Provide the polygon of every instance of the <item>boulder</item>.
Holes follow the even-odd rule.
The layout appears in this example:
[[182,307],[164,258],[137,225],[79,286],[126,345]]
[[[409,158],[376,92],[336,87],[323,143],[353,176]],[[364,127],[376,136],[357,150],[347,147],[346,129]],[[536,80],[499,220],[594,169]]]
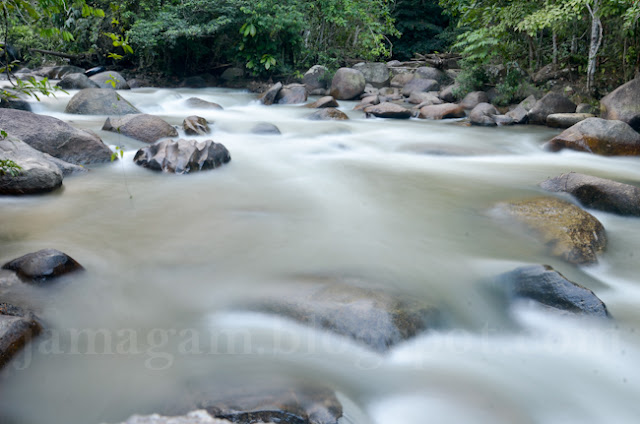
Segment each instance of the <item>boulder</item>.
[[263,135],[281,135],[281,132],[278,127],[273,124],[265,122],[261,122],[254,125],[251,130],[251,133]]
[[566,97],[558,93],[550,92],[535,103],[535,104],[529,112],[528,119],[529,117],[529,123],[542,125],[546,124],[547,115],[561,113],[574,113],[576,109],[576,105]]
[[494,114],[493,119],[495,121],[496,125],[501,126],[513,125],[517,122],[511,117],[507,115],[495,115]]
[[431,119],[436,120],[452,118],[461,118],[466,116],[464,109],[459,105],[451,103],[446,103],[442,104],[425,106],[420,109],[419,118],[426,119]]
[[216,110],[223,110],[222,106],[216,103],[207,101],[196,97],[191,97],[185,100],[185,106],[192,108],[209,109]]
[[18,195],[43,193],[57,189],[61,186],[65,172],[71,173],[73,169],[83,170],[83,168],[64,162],[49,155],[41,152],[16,138],[10,136],[0,142],[0,159],[8,159],[13,161],[21,167],[17,175],[6,174],[0,173],[0,194]]
[[339,105],[337,101],[331,96],[325,96],[312,103],[305,105],[305,107],[310,108],[324,108],[331,107],[335,108],[339,107]]
[[100,87],[98,83],[92,80],[83,73],[67,74],[57,83],[57,87],[59,87],[65,90],[72,89],[97,88]]
[[380,103],[380,97],[377,95],[372,96],[364,97],[359,104],[354,107],[354,110],[363,110],[367,107],[371,105],[376,105]]
[[153,170],[181,174],[217,168],[229,162],[231,158],[227,149],[222,144],[216,143],[211,140],[201,141],[192,139],[188,140],[182,139],[177,140],[163,140],[152,145],[141,148],[135,155],[134,160],[136,164]]
[[405,85],[402,89],[402,96],[410,96],[414,92],[424,92],[439,91],[440,87],[439,83],[435,80],[431,79],[414,78]]
[[341,68],[336,71],[332,81],[330,95],[339,100],[349,100],[357,98],[364,90],[366,82],[363,74],[359,71],[349,68]]
[[528,110],[524,107],[522,105],[518,105],[518,106],[506,113],[506,116],[511,119],[512,119],[514,124],[528,124]]
[[390,83],[390,86],[396,88],[402,88],[407,84],[414,78],[414,74],[412,73],[400,73],[393,77]]
[[608,95],[601,99],[600,103],[601,113],[601,117],[605,119],[616,120],[622,121],[628,124],[636,131],[640,131],[640,78],[637,78],[619,87]]
[[49,79],[61,79],[65,76],[69,74],[84,73],[85,69],[74,66],[68,65],[63,65],[59,66],[44,67],[36,70],[33,73],[38,76],[45,77]]
[[304,84],[290,84],[283,87],[277,94],[276,99],[278,104],[298,104],[306,102],[307,98],[307,90]]
[[460,87],[456,84],[451,84],[453,85],[449,85],[442,89],[439,93],[439,97],[445,102],[450,103],[454,103],[457,99],[457,95],[455,94]]
[[436,68],[430,67],[420,67],[415,70],[414,75],[414,79],[434,80],[442,84],[450,82],[450,78],[442,71]]
[[0,303],[0,369],[4,366],[33,338],[40,333],[42,328],[33,314],[15,306],[5,303]]
[[394,103],[388,102],[384,102],[377,105],[371,105],[365,108],[364,111],[367,118],[373,116],[381,118],[403,119],[407,119],[411,118],[413,114],[412,111]]
[[177,137],[178,133],[175,128],[157,116],[146,114],[131,114],[116,118],[112,117],[107,118],[102,128],[105,131],[115,132],[134,139],[147,143],[153,143],[161,138],[172,137]]
[[211,132],[206,119],[198,116],[193,115],[188,117],[183,120],[183,128],[184,132],[188,135],[205,135]]
[[418,300],[358,286],[339,279],[329,278],[315,278],[309,281],[302,280],[285,293],[276,294],[251,308],[256,310],[290,318],[316,328],[324,329],[349,338],[378,352],[384,352],[394,345],[411,338],[421,333],[441,326],[441,316],[439,311],[433,306]]
[[85,270],[80,264],[68,255],[55,249],[44,249],[36,252],[27,254],[11,261],[3,265],[2,269],[14,271],[22,281],[34,283],[40,283],[51,280],[70,273]]
[[548,115],[546,122],[547,126],[554,128],[568,128],[588,118],[596,117],[592,114],[586,113],[558,113]]
[[545,144],[544,148],[551,151],[558,151],[565,148],[607,156],[640,155],[640,134],[635,131],[627,124],[621,121],[607,120],[600,118],[588,118],[565,130],[557,136]]
[[278,95],[283,86],[280,81],[269,88],[260,98],[260,102],[265,105],[271,105],[275,103]]
[[489,103],[489,99],[486,92],[482,91],[475,91],[467,94],[460,103],[463,108],[467,110],[471,110],[481,103]]
[[429,92],[412,92],[409,97],[408,102],[414,104],[422,104],[423,106],[437,104],[441,104],[444,102],[438,97],[437,93]]
[[508,299],[530,299],[555,310],[581,315],[605,318],[610,317],[605,304],[589,289],[569,280],[548,265],[533,265],[518,268],[510,272],[500,275],[497,279],[497,283],[504,291]]
[[576,113],[584,113],[591,114],[595,116],[599,114],[599,109],[590,104],[586,103],[581,103],[577,105],[576,109]]
[[536,97],[534,95],[530,95],[519,103],[518,107],[519,106],[523,108],[528,112],[536,105],[537,101]]
[[568,202],[555,198],[542,197],[498,204],[497,211],[502,215],[522,225],[527,229],[549,249],[551,254],[574,264],[592,264],[597,262],[597,254],[605,249],[607,240],[604,228],[596,218],[580,208]]
[[335,108],[323,108],[316,111],[312,114],[307,117],[307,119],[312,120],[349,120],[348,116],[343,112]]
[[472,125],[485,126],[496,126],[497,124],[494,116],[499,115],[498,110],[494,106],[489,103],[480,103],[472,109],[469,115],[469,120]]
[[53,156],[64,161],[76,164],[86,164],[107,162],[111,160],[111,151],[98,136],[93,133],[77,129],[66,123],[53,117],[35,114],[30,112],[7,109],[0,109],[0,127],[13,136],[25,142],[35,149]]
[[90,80],[98,84],[100,88],[120,90],[125,90],[130,88],[126,80],[122,75],[117,72],[113,71],[106,71],[90,76]]
[[230,421],[216,418],[213,418],[206,410],[195,410],[197,411],[192,411],[182,416],[162,416],[158,414],[146,415],[147,416],[139,415],[134,415],[120,424],[232,424]]
[[65,113],[85,115],[114,115],[137,114],[141,112],[119,94],[113,90],[97,88],[88,88],[80,91],[73,96],[67,105]]
[[353,69],[360,71],[363,75],[366,83],[370,84],[374,87],[379,88],[389,86],[390,82],[390,71],[385,63],[366,63],[362,62],[357,64],[353,66]]
[[306,85],[309,92],[313,92],[315,90],[326,90],[328,85],[327,74],[328,76],[328,70],[325,66],[319,65],[314,65],[304,74],[302,83]]
[[[18,98],[0,98],[0,108],[4,108],[20,110],[31,112],[32,110],[31,106],[28,101]],[[10,92],[10,91],[11,90],[4,90]]]
[[635,216],[640,216],[640,189],[635,186],[597,177],[572,172],[548,179],[539,185],[544,189],[551,192],[561,192],[570,194],[575,198],[585,207],[613,213],[620,215]]

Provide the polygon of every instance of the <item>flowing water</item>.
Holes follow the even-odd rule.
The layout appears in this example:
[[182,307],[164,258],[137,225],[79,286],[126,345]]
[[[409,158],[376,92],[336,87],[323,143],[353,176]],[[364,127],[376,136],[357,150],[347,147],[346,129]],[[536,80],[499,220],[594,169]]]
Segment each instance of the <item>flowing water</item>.
[[[3,371],[0,381],[0,422],[15,424],[82,424],[121,421],[132,414],[157,412],[160,399],[170,398],[196,378],[220,381],[268,380],[278,375],[331,386],[347,404],[345,421],[358,424],[435,423],[637,423],[640,412],[640,339],[635,331],[640,319],[637,257],[640,252],[640,220],[591,211],[606,227],[610,244],[596,266],[576,267],[550,257],[539,243],[497,221],[490,211],[497,201],[540,195],[539,181],[573,170],[625,182],[640,182],[640,161],[635,158],[605,158],[577,152],[547,153],[540,146],[558,131],[537,127],[469,128],[457,122],[366,120],[350,101],[341,104],[351,121],[323,122],[304,120],[311,111],[295,106],[261,106],[250,93],[219,89],[148,89],[120,93],[140,109],[178,126],[186,116],[197,114],[215,123],[212,138],[228,147],[233,161],[218,170],[182,176],[155,173],[135,165],[131,158],[144,143],[100,130],[105,118],[67,115],[63,111],[71,93],[35,105],[36,110],[97,132],[109,146],[124,146],[124,160],[91,167],[89,174],[65,178],[64,188],[50,195],[0,198],[0,262],[43,248],[61,249],[83,264],[88,271],[48,287],[22,287],[7,300],[33,307],[48,327],[48,336],[31,345]],[[438,305],[456,324],[453,329],[425,333],[380,356],[351,341],[280,318],[234,311],[230,304],[280,288],[299,277],[328,276],[354,277]],[[512,317],[505,317],[485,290],[485,282],[520,265],[549,263],[569,278],[596,291],[616,320],[602,323],[555,316],[527,304],[516,307]],[[220,103],[225,111],[189,109],[182,103],[191,95]],[[281,137],[250,134],[255,122],[274,122],[282,131]]]

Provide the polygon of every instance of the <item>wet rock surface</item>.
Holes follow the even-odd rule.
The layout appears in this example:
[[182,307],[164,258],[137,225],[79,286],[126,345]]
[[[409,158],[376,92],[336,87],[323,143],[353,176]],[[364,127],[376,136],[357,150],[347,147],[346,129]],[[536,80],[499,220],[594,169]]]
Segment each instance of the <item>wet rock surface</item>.
[[73,96],[67,105],[65,113],[85,115],[114,115],[137,114],[142,113],[123,97],[113,90],[102,88],[88,88],[80,91]]
[[567,129],[544,145],[544,148],[551,151],[558,151],[565,148],[607,156],[628,155],[640,155],[640,134],[635,131],[627,124],[621,121],[607,120],[600,118],[588,118]]
[[72,74],[65,75],[57,85],[59,87],[66,90],[69,89],[100,88],[97,82],[93,81],[83,73],[76,73]]
[[290,84],[285,86],[277,93],[276,100],[278,104],[297,104],[304,103],[307,99],[307,91],[306,87],[302,84]]
[[312,103],[305,105],[305,107],[310,108],[324,108],[331,107],[335,108],[339,107],[339,105],[335,98],[331,96],[324,96]]
[[566,173],[557,177],[551,178],[541,183],[540,186],[544,189],[551,192],[562,192],[570,194],[586,207],[622,215],[633,216],[640,216],[640,189],[635,186],[614,181],[578,173]]
[[412,111],[394,103],[389,102],[385,102],[377,105],[371,105],[363,109],[367,117],[373,116],[381,118],[404,119],[408,119],[412,117],[413,113]]
[[4,366],[34,337],[41,331],[41,327],[36,318],[33,314],[23,309],[7,303],[0,303],[0,369]]
[[184,119],[182,124],[185,134],[190,135],[205,135],[211,132],[207,121],[205,118],[193,115]]
[[318,110],[306,118],[312,120],[349,120],[348,116],[343,112],[335,108],[329,108],[323,108]]
[[0,174],[0,194],[14,195],[35,194],[49,192],[58,188],[62,185],[63,177],[63,173],[59,167],[52,161],[53,157],[36,150],[20,140],[13,138],[7,138],[0,143],[0,159],[6,159],[14,161],[21,169],[17,171],[16,175],[11,175],[10,173]]
[[588,118],[596,117],[592,114],[586,113],[560,113],[556,114],[552,114],[547,116],[547,126],[554,128],[568,128]]
[[425,106],[420,109],[419,118],[426,119],[431,119],[436,120],[456,118],[461,118],[466,116],[466,114],[463,107],[459,105],[452,103],[443,103],[445,104],[431,105]]
[[610,316],[605,304],[589,289],[569,280],[548,265],[533,265],[518,268],[510,272],[498,276],[497,283],[504,291],[508,299],[530,299],[548,307],[561,311],[577,314],[605,318]]
[[280,129],[276,125],[266,122],[256,123],[251,129],[251,132],[255,134],[268,135],[280,135],[281,133]]
[[134,158],[136,164],[153,170],[181,174],[217,168],[229,162],[231,158],[227,148],[221,144],[208,140],[203,141],[179,139],[180,140],[164,140],[152,145],[144,147],[137,152]]
[[2,269],[14,271],[21,280],[26,282],[37,283],[48,281],[67,274],[84,270],[80,264],[68,255],[55,249],[44,249],[33,253],[30,253],[15,259],[3,265]]
[[568,202],[555,198],[543,197],[502,203],[497,205],[497,211],[499,215],[519,223],[546,246],[552,255],[558,257],[575,264],[592,264],[597,262],[597,255],[606,248],[607,240],[604,227],[595,217],[578,207]]
[[130,114],[118,118],[108,117],[103,126],[102,130],[118,133],[146,143],[152,143],[162,138],[171,137],[177,137],[178,133],[175,128],[157,116],[145,114]]
[[100,88],[120,90],[126,90],[130,88],[126,80],[122,75],[117,72],[113,71],[106,71],[91,76],[89,79],[97,84]]
[[278,82],[270,87],[260,98],[260,102],[265,105],[272,105],[276,103],[277,97],[280,91],[283,87],[282,83]]
[[197,97],[191,97],[185,100],[185,106],[193,108],[209,109],[216,110],[223,110],[223,107],[217,103],[204,100]]

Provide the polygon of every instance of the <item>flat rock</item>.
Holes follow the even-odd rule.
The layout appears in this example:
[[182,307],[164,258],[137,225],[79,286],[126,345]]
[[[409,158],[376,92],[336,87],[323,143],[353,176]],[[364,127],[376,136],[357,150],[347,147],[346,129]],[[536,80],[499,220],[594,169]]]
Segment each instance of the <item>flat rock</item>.
[[61,160],[75,164],[86,164],[107,162],[111,160],[111,151],[95,133],[74,128],[68,124],[56,118],[24,111],[8,109],[0,109],[0,128],[4,129],[8,134],[21,140],[37,150],[51,155]]
[[420,109],[419,118],[426,119],[430,119],[437,120],[453,118],[461,118],[466,116],[466,114],[463,107],[459,105],[452,103],[443,103],[445,104],[433,105],[425,106]]
[[389,102],[385,102],[377,105],[371,105],[363,109],[367,117],[373,116],[381,118],[402,119],[408,119],[412,117],[413,113],[412,111],[394,103]]
[[34,337],[41,331],[41,327],[36,318],[32,313],[26,311],[21,308],[5,303],[0,303],[0,369],[4,366]]
[[575,264],[592,264],[597,262],[597,254],[605,249],[607,240],[604,228],[600,222],[590,214],[578,207],[568,202],[555,198],[544,197],[497,204],[498,213],[522,225],[547,247],[552,255],[558,257]]
[[223,110],[223,107],[217,103],[204,100],[197,97],[191,97],[185,100],[185,106],[192,108],[209,109],[216,110]]
[[307,117],[307,119],[312,120],[349,120],[348,116],[343,112],[335,108],[323,108],[316,111],[312,114]]
[[257,310],[291,318],[316,328],[321,328],[352,339],[378,352],[383,352],[398,343],[411,338],[422,332],[441,326],[441,314],[435,307],[417,300],[362,287],[331,279],[326,279],[319,282],[302,282],[288,292],[264,301],[255,307]]
[[217,168],[229,162],[231,158],[227,149],[222,144],[216,143],[211,140],[200,141],[192,139],[188,140],[183,139],[175,140],[163,140],[152,145],[141,148],[135,155],[134,160],[136,164],[153,170],[181,174]]
[[2,266],[3,269],[14,271],[20,279],[26,282],[39,283],[47,281],[70,273],[85,270],[80,264],[68,255],[55,249],[44,249],[39,251],[22,256],[7,263]]
[[628,216],[640,216],[640,189],[635,186],[618,182],[611,180],[572,172],[548,179],[539,185],[544,189],[551,192],[562,192],[570,194],[580,202],[585,207]]
[[627,124],[621,121],[607,120],[600,118],[588,118],[567,129],[544,145],[544,148],[550,151],[558,151],[565,148],[607,156],[640,155],[640,134],[635,131]]
[[518,268],[510,272],[500,275],[497,279],[498,285],[502,287],[509,299],[525,298],[530,299],[555,310],[581,315],[605,318],[610,317],[605,304],[589,289],[569,280],[548,265],[533,265]]
[[568,128],[588,118],[596,117],[595,115],[588,113],[558,113],[548,115],[546,122],[547,126],[554,128]]
[[178,133],[175,128],[157,116],[145,114],[130,114],[116,118],[112,117],[107,118],[102,128],[102,130],[118,133],[146,143],[152,143],[160,139],[168,137],[177,137]]
[[305,107],[310,108],[324,108],[331,107],[335,108],[339,107],[339,105],[335,98],[331,96],[324,96],[312,103],[305,105]]
[[65,113],[85,115],[115,115],[138,114],[141,112],[119,94],[113,90],[101,88],[88,88],[80,91],[73,96],[67,105]]
[[206,119],[205,118],[193,115],[188,117],[183,120],[183,129],[186,135],[205,135],[211,132]]
[[130,88],[126,80],[122,75],[117,72],[113,71],[106,71],[90,76],[90,80],[98,84],[100,88],[120,90],[126,90]]
[[640,78],[637,78],[619,87],[608,95],[601,99],[600,103],[601,113],[601,117],[605,119],[616,120],[622,121],[628,124],[636,131],[640,131]]

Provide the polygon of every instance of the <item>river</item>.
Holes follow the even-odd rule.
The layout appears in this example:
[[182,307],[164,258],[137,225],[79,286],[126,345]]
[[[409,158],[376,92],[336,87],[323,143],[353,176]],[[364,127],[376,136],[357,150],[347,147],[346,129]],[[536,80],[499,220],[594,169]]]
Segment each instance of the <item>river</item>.
[[[154,413],[160,401],[180,392],[193,379],[206,377],[220,382],[281,377],[316,382],[333,387],[345,404],[345,421],[357,424],[436,423],[538,423],[543,424],[637,423],[640,412],[640,366],[638,255],[640,251],[640,220],[590,210],[605,226],[610,244],[596,266],[576,267],[549,256],[541,244],[497,221],[490,211],[497,202],[540,195],[539,182],[570,170],[626,182],[640,182],[638,158],[609,158],[574,152],[547,153],[540,146],[559,131],[533,126],[489,128],[468,127],[454,121],[364,119],[363,113],[351,111],[356,102],[340,102],[351,121],[306,121],[311,111],[297,106],[261,106],[252,94],[236,90],[143,88],[120,93],[143,112],[158,115],[174,126],[193,113],[214,121],[212,139],[227,146],[233,160],[226,166],[212,171],[180,176],[156,173],[136,166],[131,159],[143,143],[101,130],[105,117],[67,115],[63,110],[73,92],[43,99],[33,110],[97,132],[108,145],[125,149],[124,160],[90,167],[88,175],[65,177],[63,189],[44,196],[0,198],[0,262],[44,248],[62,249],[88,270],[48,287],[24,287],[9,300],[34,307],[49,330],[50,344],[32,343],[0,374],[0,422],[8,424],[90,424],[120,422],[135,413]],[[457,323],[454,329],[429,332],[394,347],[386,354],[374,353],[349,340],[282,319],[233,309],[236,302],[281,288],[299,276],[313,277],[330,275],[362,279],[437,305]],[[497,275],[525,264],[549,264],[569,278],[592,289],[604,301],[615,320],[602,322],[555,316],[527,303],[518,306],[506,317],[486,294],[486,285]],[[224,111],[188,109],[183,101],[192,95],[223,105]],[[282,136],[251,135],[252,124],[267,121],[279,126]]]

